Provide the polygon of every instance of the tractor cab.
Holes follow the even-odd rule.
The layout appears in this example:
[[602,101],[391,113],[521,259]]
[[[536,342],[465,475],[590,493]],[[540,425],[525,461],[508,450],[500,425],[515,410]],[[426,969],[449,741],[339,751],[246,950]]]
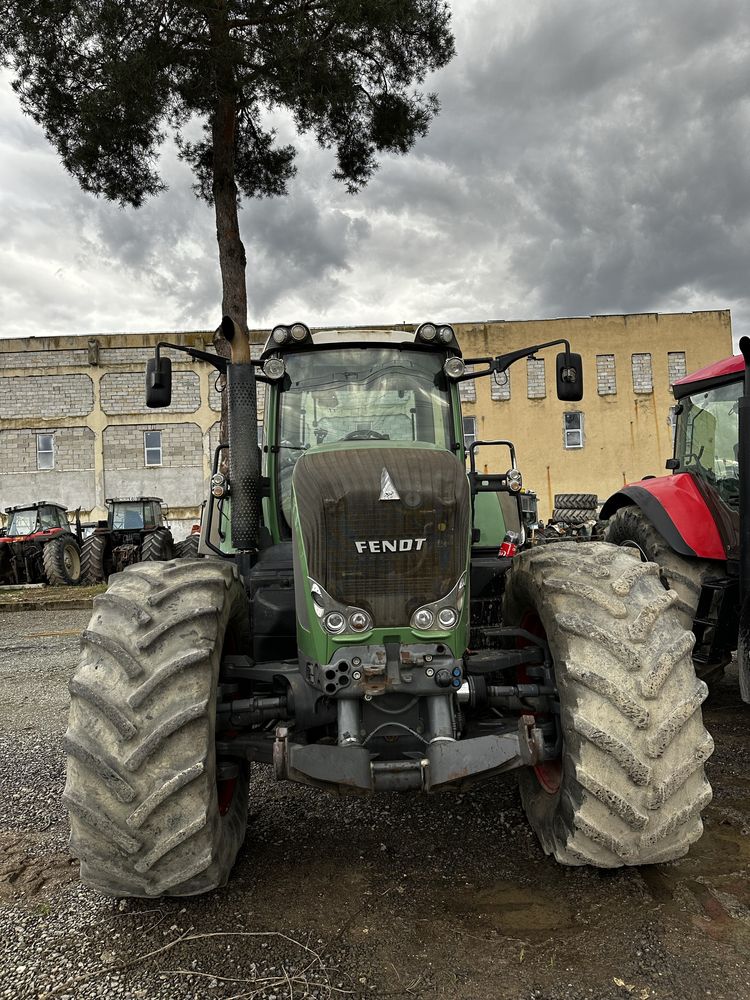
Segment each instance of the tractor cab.
[[76,585],[81,578],[80,547],[83,538],[78,511],[74,527],[69,523],[65,506],[51,502],[41,501],[6,508],[6,529],[0,536],[0,583],[22,584],[27,583],[46,583],[54,585]]
[[744,360],[741,355],[707,367],[675,383],[674,392],[677,403],[674,409],[676,419],[674,455],[668,464],[675,475],[689,474],[714,515],[722,542],[728,558],[738,558],[740,481],[739,468],[739,402],[744,392]]
[[38,533],[64,531],[69,532],[70,528],[66,512],[66,508],[61,505],[42,501],[37,503],[8,508],[5,513],[8,520],[6,535],[7,539],[27,537]]
[[105,501],[108,511],[107,526],[110,531],[119,532],[140,532],[152,530],[164,526],[163,505],[161,498],[151,497],[136,497],[134,498],[112,498]]

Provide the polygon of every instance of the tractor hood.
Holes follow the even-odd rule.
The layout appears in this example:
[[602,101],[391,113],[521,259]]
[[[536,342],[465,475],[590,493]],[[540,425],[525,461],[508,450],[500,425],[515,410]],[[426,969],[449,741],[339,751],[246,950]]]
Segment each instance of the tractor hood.
[[432,447],[383,446],[368,444],[363,446],[311,451],[299,458],[294,470],[293,485],[303,549],[309,577],[340,605],[362,608],[371,615],[375,629],[407,626],[416,608],[439,601],[451,593],[466,570],[471,518],[470,493],[464,467],[452,453]]

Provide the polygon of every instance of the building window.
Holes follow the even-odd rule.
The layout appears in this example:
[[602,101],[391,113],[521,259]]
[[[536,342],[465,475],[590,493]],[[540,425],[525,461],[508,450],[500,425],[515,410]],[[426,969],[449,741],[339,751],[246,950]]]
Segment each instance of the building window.
[[465,416],[462,418],[463,428],[464,446],[466,451],[468,452],[470,446],[476,439],[476,416]]
[[670,389],[675,382],[687,375],[686,358],[685,352],[668,352],[668,361],[669,383]]
[[500,373],[494,373],[490,379],[491,397],[492,401],[506,401],[511,399],[510,370]]
[[54,436],[51,434],[36,434],[37,470],[52,470],[55,464],[54,445]]
[[605,355],[597,355],[596,360],[597,384],[597,390],[599,395],[605,395],[616,394],[617,390],[616,383],[616,379],[615,356],[611,354]]
[[566,412],[563,414],[564,420],[564,445],[565,449],[578,449],[583,447],[583,414],[580,412]]
[[527,397],[530,399],[546,398],[545,360],[543,359],[527,358]]
[[[476,384],[474,379],[459,383],[459,397],[462,402],[476,402]],[[466,371],[468,372],[473,370],[473,365],[466,365]]]
[[144,442],[145,464],[147,467],[162,466],[162,430],[144,431]]
[[650,353],[632,354],[632,368],[633,390],[637,393],[651,393],[653,390],[653,383],[652,360]]

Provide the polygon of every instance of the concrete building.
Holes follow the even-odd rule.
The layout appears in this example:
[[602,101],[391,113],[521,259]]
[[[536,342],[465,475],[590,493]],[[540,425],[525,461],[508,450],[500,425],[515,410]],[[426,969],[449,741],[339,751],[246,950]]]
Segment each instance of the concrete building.
[[[539,353],[538,359],[516,362],[505,379],[486,378],[462,384],[464,431],[468,439],[513,439],[526,486],[538,492],[542,517],[550,516],[555,492],[591,492],[603,499],[625,483],[649,475],[661,475],[672,452],[672,383],[683,375],[733,353],[730,311],[724,310],[674,314],[651,313],[533,321],[455,325],[465,358],[486,356],[567,337],[573,351],[582,354],[584,369],[584,398],[579,404],[561,403],[555,395],[555,347]],[[482,449],[479,466],[500,472],[507,461],[507,449]]]
[[166,350],[173,362],[173,400],[169,410],[147,410],[144,400],[145,364],[157,342],[163,340],[213,351],[211,332],[198,333],[25,338],[0,340],[0,507],[44,498],[63,503],[70,509],[80,506],[84,521],[105,517],[104,498],[118,496],[157,495],[168,504],[175,537],[182,537],[198,516],[219,435],[221,403],[214,369],[179,352]]
[[[149,411],[144,404],[144,366],[160,339],[212,351],[212,332],[0,339],[0,507],[43,498],[82,508],[82,519],[91,520],[105,516],[104,499],[113,496],[158,495],[168,504],[176,538],[182,536],[198,516],[219,435],[221,400],[213,367],[173,351],[173,403],[168,410]],[[728,310],[681,314],[650,314],[516,322],[455,323],[465,358],[481,357],[566,336],[585,362],[585,395],[581,404],[564,404],[555,399],[554,349],[540,353],[538,359],[515,364],[506,380],[488,378],[462,384],[466,439],[514,439],[526,484],[538,492],[543,517],[550,514],[554,492],[585,491],[605,496],[626,481],[661,472],[671,451],[670,386],[675,378],[732,352],[731,322]],[[480,467],[506,469],[507,453],[487,448],[480,453]],[[251,336],[256,357],[268,333],[259,330]]]

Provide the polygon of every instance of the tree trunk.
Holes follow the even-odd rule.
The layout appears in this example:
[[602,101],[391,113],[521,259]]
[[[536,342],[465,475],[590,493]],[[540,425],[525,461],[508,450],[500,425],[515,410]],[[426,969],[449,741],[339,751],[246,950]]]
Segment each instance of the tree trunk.
[[[220,0],[209,21],[212,44],[216,93],[211,125],[213,154],[213,195],[222,288],[222,314],[231,317],[242,332],[242,337],[234,340],[231,348],[218,329],[214,337],[214,343],[218,354],[236,361],[249,361],[250,355],[247,319],[246,256],[240,233],[238,213],[238,193],[235,178],[235,146],[237,119],[237,98],[226,7]],[[228,435],[227,400],[222,394],[220,440],[226,443]],[[222,471],[227,472],[226,456],[222,461]],[[225,380],[221,378],[221,389],[225,388]]]
[[234,156],[236,117],[236,99],[234,94],[219,93],[212,123],[213,162],[213,191],[217,237],[222,285],[222,314],[232,317],[247,339],[246,256],[240,233],[238,215],[238,195],[234,171]]

